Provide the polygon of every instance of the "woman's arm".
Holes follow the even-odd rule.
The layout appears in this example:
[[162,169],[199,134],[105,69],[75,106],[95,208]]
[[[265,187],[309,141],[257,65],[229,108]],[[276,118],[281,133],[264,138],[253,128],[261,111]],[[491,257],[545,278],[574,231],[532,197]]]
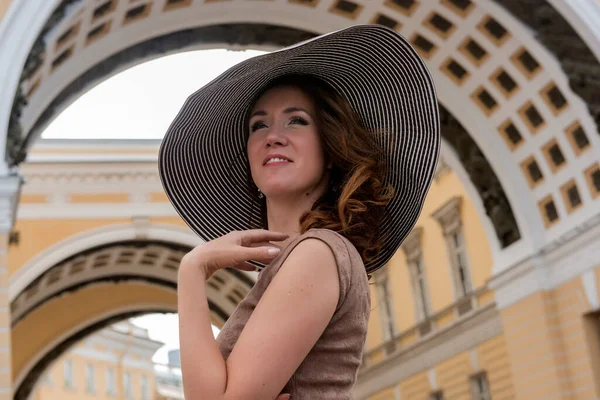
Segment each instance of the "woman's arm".
[[227,361],[223,359],[212,333],[210,318],[205,289],[206,275],[202,268],[188,262],[182,263],[179,273],[179,306],[181,358],[185,398],[193,400],[275,399],[324,331],[336,308],[339,296],[339,284],[337,266],[331,249],[319,239],[305,239],[291,252],[265,292],[241,334]]

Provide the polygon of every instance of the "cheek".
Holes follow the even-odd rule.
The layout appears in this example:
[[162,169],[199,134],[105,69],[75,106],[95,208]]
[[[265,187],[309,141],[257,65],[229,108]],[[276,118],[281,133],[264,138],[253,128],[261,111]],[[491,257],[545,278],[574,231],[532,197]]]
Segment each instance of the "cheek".
[[304,143],[304,149],[305,153],[311,155],[308,157],[309,161],[309,165],[305,166],[308,168],[315,174],[321,174],[325,171],[325,166],[324,151],[319,138],[315,133],[315,137],[312,137],[311,140]]
[[252,136],[248,139],[247,144],[247,152],[248,158],[251,164],[252,165],[256,160],[258,147],[256,137]]

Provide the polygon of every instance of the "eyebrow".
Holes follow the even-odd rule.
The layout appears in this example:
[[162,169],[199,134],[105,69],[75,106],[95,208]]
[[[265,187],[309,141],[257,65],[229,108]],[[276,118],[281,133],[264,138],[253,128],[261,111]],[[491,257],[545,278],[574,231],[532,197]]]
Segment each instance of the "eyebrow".
[[[305,113],[310,116],[311,115],[309,112],[302,108],[298,107],[288,107],[282,112],[286,114],[287,114],[300,111]],[[256,116],[266,116],[267,114],[266,112],[262,110],[258,110],[251,115],[250,118],[252,118]]]

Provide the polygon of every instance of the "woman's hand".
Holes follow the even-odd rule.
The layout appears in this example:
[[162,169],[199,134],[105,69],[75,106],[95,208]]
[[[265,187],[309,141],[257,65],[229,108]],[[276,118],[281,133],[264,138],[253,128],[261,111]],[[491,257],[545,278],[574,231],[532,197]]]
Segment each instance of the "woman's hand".
[[253,270],[256,268],[246,261],[252,260],[267,264],[275,258],[280,252],[280,248],[269,242],[274,241],[281,241],[286,239],[289,235],[283,233],[273,232],[266,230],[257,229],[253,230],[237,231],[231,232],[219,238],[197,246],[183,257],[181,264],[189,265],[193,268],[197,267],[203,269],[207,280],[216,270],[229,267],[245,270]]

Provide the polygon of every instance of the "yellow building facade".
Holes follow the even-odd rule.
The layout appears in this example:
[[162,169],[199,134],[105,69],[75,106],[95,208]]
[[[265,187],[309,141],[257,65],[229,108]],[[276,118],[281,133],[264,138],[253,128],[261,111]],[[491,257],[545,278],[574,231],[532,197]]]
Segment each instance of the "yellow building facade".
[[[0,399],[26,400],[41,377],[72,345],[119,320],[146,313],[176,311],[176,272],[180,258],[199,241],[181,221],[165,198],[156,169],[157,141],[42,141],[39,134],[59,112],[100,81],[146,60],[181,51],[214,48],[271,50],[323,33],[361,23],[379,23],[405,35],[428,65],[438,92],[443,139],[442,158],[451,168],[439,170],[416,228],[387,266],[374,277],[372,285],[373,308],[364,359],[355,393],[357,399],[556,399],[583,400],[600,398],[600,292],[600,141],[599,128],[600,93],[600,1],[404,0],[142,0],[134,2],[119,0],[9,0],[0,2],[0,147],[5,155],[0,161]],[[224,270],[206,283],[213,324],[220,327],[253,285],[255,275]]]
[[181,370],[178,365],[156,363],[152,359],[153,355],[164,343],[150,339],[147,329],[141,328],[127,320],[115,324],[92,334],[77,343],[52,363],[45,371],[38,381],[29,400],[98,399],[115,400],[184,400]]
[[127,322],[120,322],[84,339],[55,361],[44,373],[32,395],[31,400],[51,400],[88,399],[152,400],[157,399],[158,392],[152,359],[153,354],[164,344],[150,339],[146,330]]
[[357,390],[360,394],[369,394],[368,400],[421,399],[425,400],[466,399],[482,400],[515,398],[514,384],[508,351],[493,290],[489,288],[488,282],[492,274],[493,261],[482,223],[469,196],[455,173],[442,163],[439,168],[419,220],[400,250],[384,268],[375,275],[371,294],[373,303],[363,367],[360,372]]

